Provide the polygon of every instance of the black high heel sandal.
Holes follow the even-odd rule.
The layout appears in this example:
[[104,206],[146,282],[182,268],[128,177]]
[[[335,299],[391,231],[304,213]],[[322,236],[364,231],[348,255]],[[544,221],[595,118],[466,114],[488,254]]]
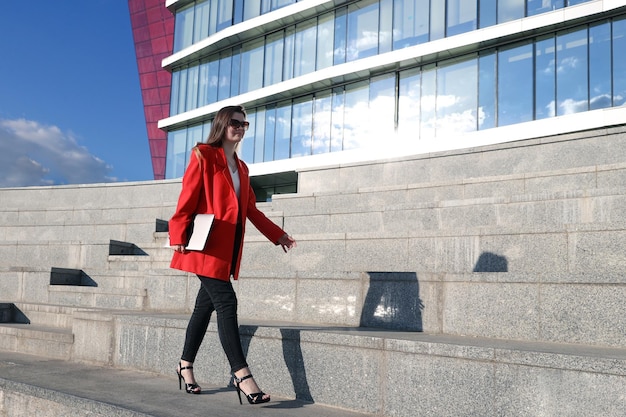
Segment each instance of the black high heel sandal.
[[233,377],[237,391],[239,400],[241,405],[242,405],[241,393],[243,392],[249,403],[250,404],[258,404],[265,403],[270,401],[270,397],[266,398],[263,398],[264,395],[266,395],[263,391],[251,394],[246,394],[240,387],[240,383],[247,379],[252,378],[252,374],[249,374],[241,378],[236,377],[233,373]]
[[187,393],[192,394],[201,394],[201,390],[200,386],[196,383],[192,383],[190,384],[185,381],[182,375],[182,371],[186,369],[193,370],[193,366],[189,366],[183,367],[181,362],[179,362],[179,365],[176,371],[179,381],[179,390],[183,389],[182,388],[182,382],[185,382],[185,389]]

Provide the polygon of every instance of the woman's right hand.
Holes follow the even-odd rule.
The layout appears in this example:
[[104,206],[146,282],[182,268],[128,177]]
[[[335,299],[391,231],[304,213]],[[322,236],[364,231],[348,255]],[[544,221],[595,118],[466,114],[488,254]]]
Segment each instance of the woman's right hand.
[[285,253],[286,253],[293,247],[297,246],[295,239],[294,239],[286,233],[279,239],[278,243],[281,245],[281,246]]

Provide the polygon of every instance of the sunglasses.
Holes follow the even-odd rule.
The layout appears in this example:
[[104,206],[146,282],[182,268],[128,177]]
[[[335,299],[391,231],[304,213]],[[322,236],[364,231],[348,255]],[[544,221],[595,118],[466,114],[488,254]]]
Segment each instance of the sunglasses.
[[236,129],[243,128],[244,130],[248,130],[249,126],[249,122],[247,121],[243,121],[243,122],[236,119],[230,119],[229,126],[230,126]]

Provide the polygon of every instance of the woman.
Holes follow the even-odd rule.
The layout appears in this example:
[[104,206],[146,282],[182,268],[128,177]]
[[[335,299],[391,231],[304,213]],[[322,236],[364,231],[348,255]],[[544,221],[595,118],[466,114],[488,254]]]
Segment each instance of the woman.
[[[251,374],[242,349],[239,333],[237,315],[237,300],[230,278],[238,278],[246,222],[247,218],[275,245],[281,245],[285,252],[297,245],[295,240],[265,216],[256,206],[254,193],[251,187],[246,164],[237,157],[236,150],[249,125],[244,108],[240,106],[229,106],[221,109],[214,119],[209,136],[205,144],[199,144],[193,149],[189,164],[182,180],[182,188],[175,213],[169,223],[170,244],[175,250],[171,264],[172,268],[197,274],[201,284],[187,329],[183,352],[176,371],[179,378],[179,390],[184,379],[186,393],[199,394],[201,390],[193,375],[193,363],[207,329],[212,312],[216,311],[219,337],[230,365],[240,403],[242,391],[250,404],[266,403],[271,397],[260,390]],[[212,213],[214,218],[206,245],[202,251],[186,250],[189,228],[195,214]]]

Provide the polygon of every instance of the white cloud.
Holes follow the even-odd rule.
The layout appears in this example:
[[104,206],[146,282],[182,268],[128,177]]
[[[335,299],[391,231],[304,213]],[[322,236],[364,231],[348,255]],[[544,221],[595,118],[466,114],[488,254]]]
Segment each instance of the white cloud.
[[62,132],[58,127],[43,125],[35,121],[20,119],[9,120],[0,118],[0,187],[10,187],[108,182],[116,181],[116,179],[107,175],[111,172],[112,167],[90,153],[86,147],[79,145],[71,133]]

